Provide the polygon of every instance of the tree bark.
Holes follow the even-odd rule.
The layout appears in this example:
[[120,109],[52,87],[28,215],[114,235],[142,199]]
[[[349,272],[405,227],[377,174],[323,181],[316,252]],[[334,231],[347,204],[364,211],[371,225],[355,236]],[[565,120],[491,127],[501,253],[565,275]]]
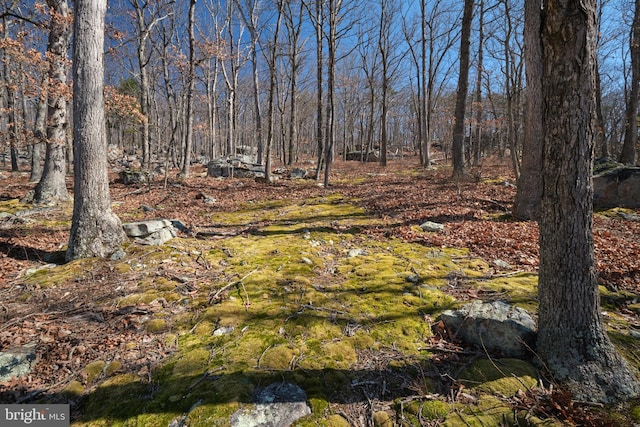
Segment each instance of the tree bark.
[[574,399],[593,402],[611,403],[639,395],[640,387],[632,369],[616,351],[606,334],[600,313],[600,303],[595,268],[592,223],[592,179],[594,144],[596,136],[595,91],[596,64],[595,21],[596,0],[575,1],[546,2],[542,33],[543,59],[543,120],[544,138],[543,161],[543,187],[540,228],[539,310],[537,350],[556,379],[565,383],[573,393]]
[[65,182],[66,172],[66,151],[68,122],[67,117],[67,85],[68,61],[67,54],[71,32],[71,18],[68,5],[66,0],[48,0],[47,2],[52,12],[47,53],[49,64],[49,90],[47,120],[47,143],[44,168],[41,178],[35,189],[34,202],[38,203],[53,204],[66,201],[70,198]]
[[188,32],[189,36],[189,69],[187,93],[186,129],[184,149],[183,162],[181,173],[185,177],[189,177],[190,172],[191,154],[193,143],[194,111],[194,102],[195,82],[196,78],[195,71],[195,34],[194,30],[195,24],[195,10],[196,0],[190,0]]
[[513,215],[517,218],[525,220],[537,220],[540,207],[542,188],[541,176],[543,136],[542,121],[542,48],[540,39],[541,21],[541,0],[531,0],[525,2],[525,24],[524,35],[525,43],[524,52],[526,79],[527,83],[525,107],[523,151],[520,176],[518,180],[516,197],[514,204]]
[[74,26],[73,67],[74,89],[73,99],[74,109],[74,123],[73,130],[75,167],[74,168],[74,205],[69,243],[66,255],[67,260],[89,257],[105,257],[115,252],[126,239],[119,218],[112,212],[108,182],[106,152],[106,135],[104,111],[103,82],[104,21],[107,0],[76,0]]
[[455,111],[455,126],[454,124],[452,155],[453,175],[456,179],[465,176],[464,153],[464,141],[465,137],[464,124],[468,86],[468,80],[470,56],[470,37],[473,14],[473,0],[465,0],[462,22],[459,71],[457,91]]
[[620,163],[635,165],[637,160],[636,146],[638,138],[637,134],[638,130],[638,105],[640,98],[640,14],[640,0],[636,0],[635,5],[634,18],[631,31],[630,38],[631,68],[631,80],[627,103],[626,114],[625,136],[620,158]]
[[43,167],[42,163],[43,157],[43,148],[45,148],[46,140],[46,125],[48,94],[48,77],[46,73],[44,73],[42,78],[41,89],[34,127],[34,141],[32,145],[30,183],[36,183],[40,181],[43,173]]

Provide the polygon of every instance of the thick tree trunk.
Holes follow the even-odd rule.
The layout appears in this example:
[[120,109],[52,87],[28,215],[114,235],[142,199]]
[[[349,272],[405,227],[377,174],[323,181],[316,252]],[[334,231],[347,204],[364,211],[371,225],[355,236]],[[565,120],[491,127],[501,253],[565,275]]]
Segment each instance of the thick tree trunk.
[[126,238],[121,226],[119,218],[112,212],[108,182],[106,152],[106,139],[103,90],[103,63],[104,21],[107,0],[76,0],[74,27],[73,71],[74,85],[74,124],[73,128],[75,161],[74,175],[75,181],[75,196],[71,230],[68,248],[66,255],[67,260],[89,257],[102,257],[110,255],[117,250]]
[[67,113],[67,85],[68,63],[67,54],[71,29],[71,22],[69,8],[66,0],[48,0],[48,4],[53,12],[50,23],[49,43],[47,51],[49,64],[49,75],[50,83],[48,101],[47,126],[47,145],[44,168],[41,179],[35,189],[34,202],[39,203],[53,204],[69,200],[70,198],[65,182],[66,170],[66,160],[65,156],[67,141],[67,130],[68,126]]
[[524,55],[527,86],[526,95],[524,125],[524,136],[521,171],[518,181],[513,213],[516,218],[527,220],[537,219],[540,207],[542,188],[541,176],[542,172],[542,147],[543,141],[542,118],[542,48],[540,39],[541,21],[541,0],[531,0],[525,2],[525,28],[524,32],[525,44]]
[[459,71],[457,91],[455,111],[455,122],[453,136],[452,158],[453,168],[453,176],[458,178],[464,176],[465,172],[464,157],[464,141],[465,137],[464,124],[468,86],[468,80],[470,56],[470,37],[473,14],[473,0],[465,0],[462,22]]
[[631,77],[630,88],[628,96],[626,113],[625,137],[620,158],[620,162],[628,164],[635,165],[637,160],[636,146],[638,139],[637,133],[638,107],[638,103],[640,99],[640,0],[636,0],[634,16],[630,38],[631,66]]
[[568,385],[577,400],[609,403],[639,395],[640,387],[632,370],[616,351],[605,332],[600,313],[600,303],[595,268],[592,225],[592,178],[594,143],[596,137],[595,92],[595,75],[596,71],[595,18],[596,0],[587,0],[580,2],[559,1],[546,3],[546,17],[542,26],[543,64],[543,119],[544,139],[543,162],[543,194],[540,221],[539,322],[537,351],[556,378]]

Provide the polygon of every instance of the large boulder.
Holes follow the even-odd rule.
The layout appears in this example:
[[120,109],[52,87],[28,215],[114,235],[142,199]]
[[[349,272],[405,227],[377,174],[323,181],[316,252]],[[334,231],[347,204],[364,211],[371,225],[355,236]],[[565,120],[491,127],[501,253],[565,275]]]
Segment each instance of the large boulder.
[[594,188],[594,208],[606,208],[619,207],[636,209],[640,207],[640,167],[626,166],[615,162],[603,160],[598,160],[595,165],[593,182]]
[[524,357],[528,356],[535,343],[536,325],[531,315],[524,309],[512,306],[502,301],[496,301],[488,303],[477,300],[456,310],[447,310],[441,314],[440,319],[444,324],[448,332],[456,338],[467,344],[472,345],[489,352],[499,353],[506,357]]

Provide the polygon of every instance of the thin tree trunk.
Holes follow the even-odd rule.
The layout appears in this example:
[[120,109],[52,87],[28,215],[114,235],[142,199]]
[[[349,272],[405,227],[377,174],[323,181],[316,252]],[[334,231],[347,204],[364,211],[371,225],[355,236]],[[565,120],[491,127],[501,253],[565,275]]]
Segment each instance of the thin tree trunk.
[[475,103],[476,107],[475,124],[475,131],[473,147],[473,166],[479,166],[482,155],[482,125],[483,117],[482,94],[482,77],[484,72],[483,68],[484,34],[484,15],[485,13],[484,0],[480,0],[479,7],[480,11],[479,22],[479,31],[478,62],[475,89]]
[[465,0],[462,22],[461,44],[460,51],[460,60],[455,112],[455,121],[453,137],[452,159],[453,167],[453,176],[459,178],[465,176],[464,153],[464,143],[465,135],[464,124],[468,86],[470,38],[473,14],[473,0]]
[[186,128],[183,163],[181,172],[184,177],[189,177],[190,172],[191,154],[193,143],[194,103],[195,81],[195,34],[194,30],[195,24],[195,10],[196,0],[190,0],[188,33],[189,35],[189,69],[187,95]]
[[580,401],[611,403],[637,396],[640,392],[640,386],[634,372],[614,348],[607,335],[602,321],[594,255],[592,220],[593,185],[592,180],[594,145],[596,130],[595,97],[596,54],[595,0],[585,0],[580,2],[546,2],[542,32],[543,60],[543,120],[544,138],[543,161],[543,188],[540,229],[539,309],[537,351],[557,380],[564,382],[573,391],[573,398]]
[[525,129],[521,165],[521,174],[518,181],[513,213],[516,218],[527,220],[537,219],[540,207],[542,192],[542,183],[541,179],[543,135],[542,122],[542,48],[540,39],[541,23],[541,0],[527,0],[525,4],[525,27],[524,31],[525,45],[524,53],[526,78],[527,83],[525,107],[524,125]]
[[634,18],[630,35],[631,69],[631,79],[626,111],[625,137],[620,157],[620,163],[635,165],[637,160],[636,146],[638,138],[637,132],[638,108],[640,97],[640,0],[635,0],[635,7]]

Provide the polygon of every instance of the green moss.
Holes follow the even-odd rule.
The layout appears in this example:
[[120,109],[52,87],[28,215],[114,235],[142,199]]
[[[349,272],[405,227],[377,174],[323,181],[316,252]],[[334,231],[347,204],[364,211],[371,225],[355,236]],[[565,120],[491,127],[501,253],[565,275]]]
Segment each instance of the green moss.
[[[349,369],[357,360],[357,355],[351,343],[343,340],[343,341],[330,342],[325,344],[322,349],[324,357],[328,359],[327,366],[331,367]],[[336,366],[330,366],[334,364]]]
[[337,414],[332,414],[334,415],[330,415],[323,423],[322,421],[320,425],[326,427],[350,427],[350,423],[343,417],[342,416]]
[[283,370],[288,370],[291,368],[293,361],[299,352],[291,348],[287,345],[279,345],[265,351],[260,359],[260,368],[264,369]]
[[185,421],[185,425],[193,426],[194,427],[199,426],[204,427],[222,425],[223,420],[228,420],[234,412],[235,412],[241,407],[237,402],[232,402],[223,405],[219,404],[207,404],[201,405],[192,410]]
[[484,290],[489,290],[500,294],[502,298],[507,298],[512,305],[518,306],[532,312],[537,311],[538,278],[537,274],[526,272],[481,282],[477,284],[478,288]]
[[451,410],[451,405],[442,401],[438,400],[431,400],[422,403],[420,407],[420,415],[424,418],[430,420],[440,420],[445,418]]
[[20,199],[10,199],[8,200],[0,201],[0,212],[5,212],[10,214],[14,214],[17,212],[26,210],[31,208],[31,206],[20,202]]
[[209,350],[198,348],[182,354],[181,355],[173,367],[173,376],[193,376],[201,374],[206,367],[210,357],[210,353]]
[[79,396],[83,394],[85,389],[81,382],[74,380],[73,380],[62,389],[61,393],[64,395],[68,397],[75,397]]
[[636,421],[640,421],[640,406],[634,406],[631,411],[630,415],[632,419]]
[[98,360],[90,363],[85,366],[81,372],[81,376],[84,380],[84,384],[91,384],[103,371],[106,365],[107,364],[103,361]]
[[373,423],[375,427],[393,427],[394,423],[391,417],[387,412],[383,411],[378,411],[373,414],[372,419],[373,417]]
[[488,393],[504,396],[512,396],[520,390],[526,390],[537,386],[537,373],[534,367],[522,360],[516,359],[505,358],[503,359],[479,359],[474,362],[463,370],[459,378],[467,387]]
[[167,322],[163,319],[150,319],[150,320],[145,321],[144,326],[147,331],[151,333],[158,333],[163,331],[166,330],[167,326]]
[[88,395],[82,407],[82,416],[81,421],[93,420],[98,422],[103,421],[105,425],[121,425],[124,420],[136,417],[143,412],[143,408],[148,398],[149,385],[142,382],[140,378],[132,374],[122,374],[110,378],[106,380],[93,392]]
[[455,404],[455,410],[450,413],[442,425],[448,427],[475,427],[513,425],[515,424],[512,408],[498,399],[492,396],[485,395],[481,397],[476,404]]
[[111,376],[122,368],[122,363],[118,361],[113,361],[108,363],[104,371],[106,376]]

